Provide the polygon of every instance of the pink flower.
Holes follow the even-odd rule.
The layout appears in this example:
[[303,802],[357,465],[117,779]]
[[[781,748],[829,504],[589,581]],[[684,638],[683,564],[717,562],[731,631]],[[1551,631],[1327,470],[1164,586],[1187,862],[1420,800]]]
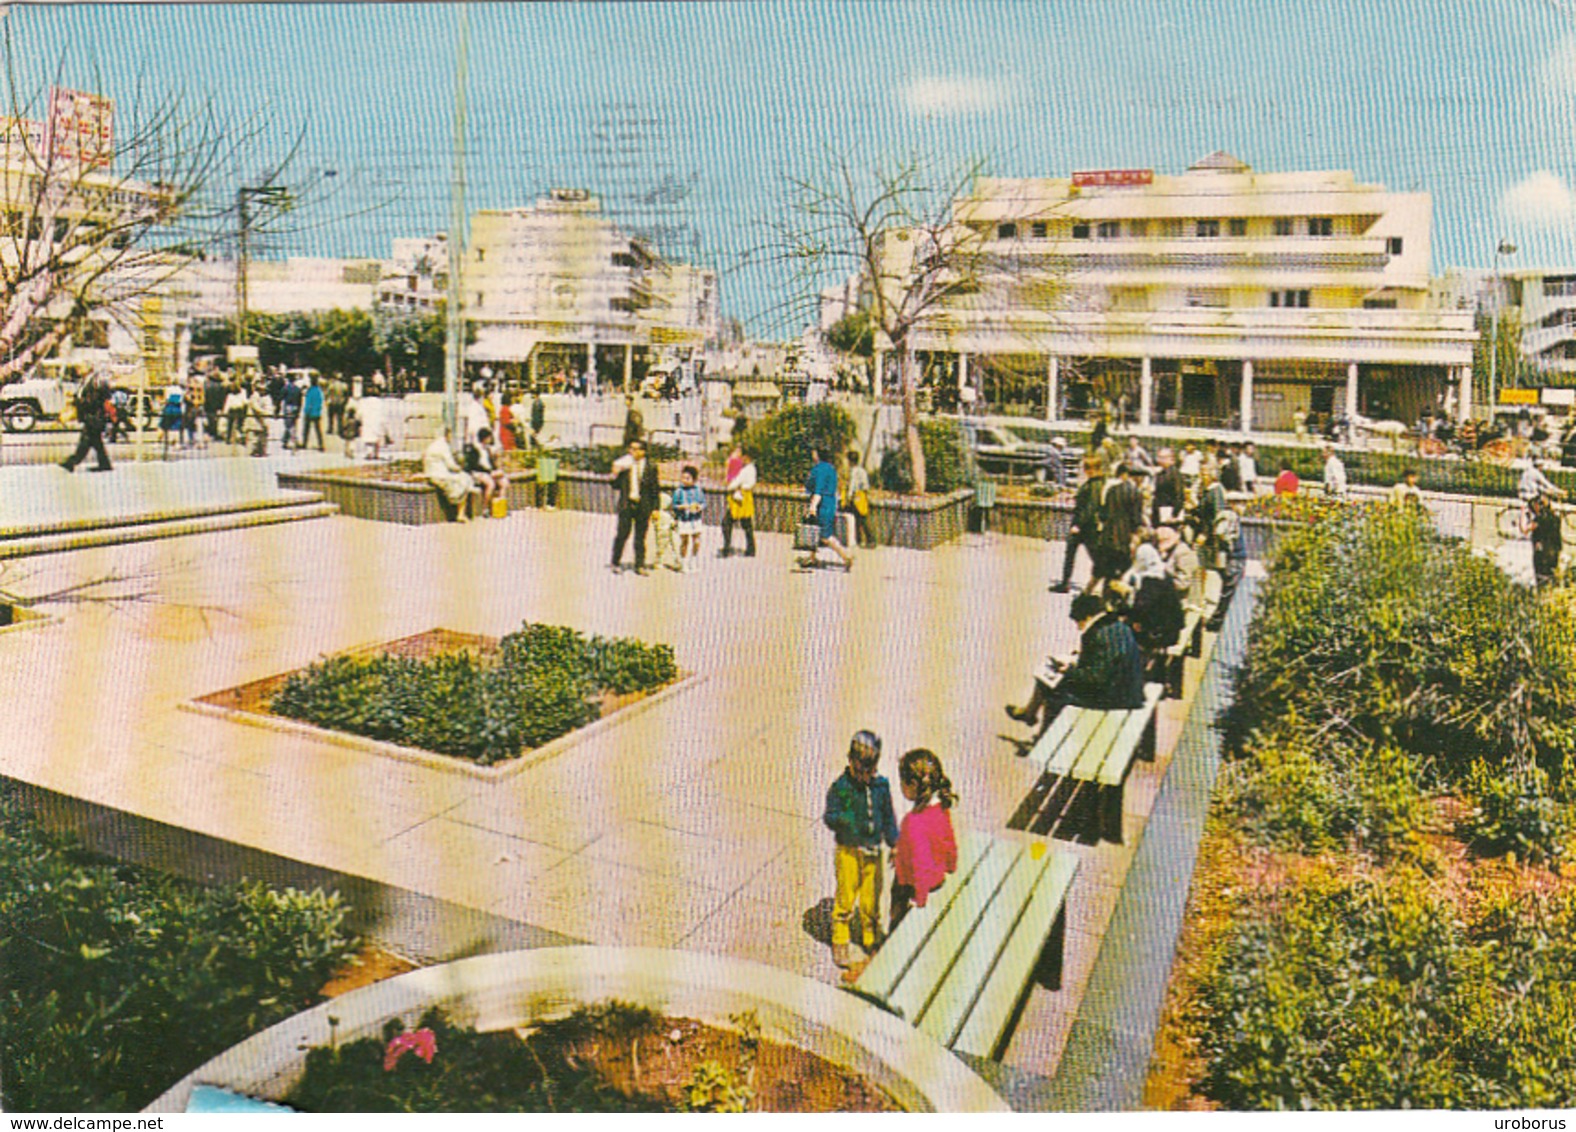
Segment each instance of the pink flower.
[[428,1064],[432,1063],[437,1049],[435,1035],[431,1029],[423,1028],[399,1034],[389,1042],[384,1059],[384,1071],[392,1071],[405,1053],[414,1051],[416,1055]]

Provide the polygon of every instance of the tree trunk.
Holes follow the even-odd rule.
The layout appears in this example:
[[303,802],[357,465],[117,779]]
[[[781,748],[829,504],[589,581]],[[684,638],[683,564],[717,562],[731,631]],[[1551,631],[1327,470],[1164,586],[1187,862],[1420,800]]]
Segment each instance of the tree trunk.
[[919,429],[919,416],[917,398],[918,370],[917,360],[912,349],[905,343],[900,346],[900,377],[903,420],[907,450],[910,458],[915,494],[922,494],[927,490],[926,470]]

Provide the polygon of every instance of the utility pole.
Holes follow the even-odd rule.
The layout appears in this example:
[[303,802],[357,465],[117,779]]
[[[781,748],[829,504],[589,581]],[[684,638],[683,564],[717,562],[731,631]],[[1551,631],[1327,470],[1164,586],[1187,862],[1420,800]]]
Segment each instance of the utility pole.
[[249,232],[252,218],[248,206],[250,200],[260,199],[282,206],[288,203],[289,190],[282,186],[243,186],[237,188],[238,237],[236,271],[236,318],[235,345],[245,345],[249,300],[248,280],[249,270]]
[[461,443],[459,432],[459,391],[463,373],[465,330],[463,307],[463,270],[466,238],[465,175],[466,140],[465,134],[468,39],[468,7],[464,2],[456,6],[458,37],[456,71],[453,166],[451,190],[451,217],[448,236],[447,345],[446,349],[443,417],[445,430],[452,448],[458,453]]
[[1488,413],[1488,425],[1494,426],[1497,404],[1497,361],[1500,347],[1499,340],[1499,324],[1501,307],[1503,303],[1503,287],[1500,271],[1500,263],[1501,257],[1515,254],[1518,249],[1512,242],[1501,239],[1496,248],[1494,272],[1495,285],[1490,348],[1490,379]]

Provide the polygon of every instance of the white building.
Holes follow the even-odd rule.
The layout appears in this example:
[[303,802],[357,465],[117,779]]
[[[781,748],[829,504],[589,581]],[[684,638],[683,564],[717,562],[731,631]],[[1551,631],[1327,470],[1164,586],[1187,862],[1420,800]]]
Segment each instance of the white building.
[[[1431,199],[1427,193],[1394,193],[1343,172],[1258,173],[1228,154],[1216,152],[1177,176],[1133,169],[1077,173],[1068,178],[981,179],[955,207],[955,220],[973,231],[986,267],[973,291],[932,312],[915,331],[914,344],[933,382],[973,390],[978,404],[1018,399],[1052,419],[1104,400],[1129,406],[1129,419],[1144,423],[1226,424],[1243,428],[1290,429],[1295,412],[1413,419],[1429,405],[1459,413],[1471,398],[1473,314],[1432,294],[1430,272]],[[824,297],[844,310],[856,293],[845,288]]]
[[1533,378],[1540,383],[1570,384],[1576,380],[1576,270],[1568,268],[1506,271],[1501,276],[1507,310],[1512,310],[1520,325],[1520,352]]
[[436,309],[446,297],[448,285],[448,244],[446,234],[441,233],[428,237],[393,239],[391,259],[384,265],[383,275],[376,288],[376,303],[386,310],[426,313]]
[[516,378],[535,380],[539,374],[592,371],[602,384],[628,384],[639,379],[648,358],[657,352],[691,354],[716,337],[719,326],[717,282],[714,272],[681,264],[668,264],[647,243],[626,234],[601,212],[600,202],[584,189],[556,189],[530,207],[479,212],[473,217],[464,278],[465,317],[475,329],[475,340],[466,350],[467,361],[511,368]]

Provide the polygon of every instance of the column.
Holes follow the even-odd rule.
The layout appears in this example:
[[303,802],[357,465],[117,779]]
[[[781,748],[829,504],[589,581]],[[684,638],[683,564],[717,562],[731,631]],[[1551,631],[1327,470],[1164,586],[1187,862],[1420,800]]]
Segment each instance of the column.
[[1357,363],[1353,362],[1348,364],[1345,394],[1345,415],[1349,423],[1355,420],[1358,414],[1358,374],[1359,368]]
[[1059,390],[1059,358],[1053,354],[1047,361],[1047,381],[1046,420],[1054,422],[1060,419]]
[[1153,383],[1152,360],[1149,356],[1141,358],[1140,387],[1139,422],[1140,427],[1149,427],[1152,422],[1153,398]]
[[957,386],[960,404],[964,402],[963,392],[968,386],[969,353],[959,352],[958,357]]
[[1464,421],[1470,417],[1472,409],[1472,370],[1470,365],[1459,367],[1458,421]]
[[530,386],[534,393],[537,389],[538,377],[538,348],[533,346],[528,356],[528,378]]
[[626,394],[630,392],[633,369],[633,344],[626,342],[624,348],[622,379],[623,389]]
[[873,385],[872,394],[878,399],[884,391],[884,366],[886,351],[876,348],[873,352],[873,368],[872,381]]
[[595,359],[595,345],[592,341],[585,344],[586,354],[586,365],[585,369],[586,381],[586,390],[589,395],[597,392],[597,379]]
[[1251,361],[1244,359],[1241,364],[1242,368],[1240,402],[1241,432],[1250,433],[1252,429],[1253,405],[1253,367]]

